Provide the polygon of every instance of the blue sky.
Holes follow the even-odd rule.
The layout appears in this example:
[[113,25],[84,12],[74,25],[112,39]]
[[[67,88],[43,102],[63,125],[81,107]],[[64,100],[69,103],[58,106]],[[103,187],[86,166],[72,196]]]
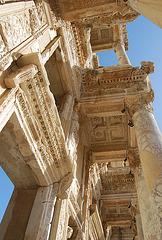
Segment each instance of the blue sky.
[[[162,132],[162,30],[158,27],[142,16],[139,17],[132,23],[127,24],[128,35],[129,45],[129,50],[127,53],[132,64],[132,66],[140,66],[140,61],[153,61],[155,64],[155,73],[151,74],[152,87],[155,92],[155,100],[153,104],[155,116],[158,124]],[[0,167],[0,222],[13,190],[13,185],[8,178]],[[108,51],[110,52],[105,52],[99,53],[100,59],[100,66],[106,66],[117,65],[118,63],[116,55],[113,51]]]
[[[141,61],[151,61],[155,63],[155,72],[150,75],[153,90],[155,91],[155,99],[153,103],[153,106],[156,120],[162,133],[162,29],[161,29],[144,17],[140,15],[134,22],[127,24],[128,35],[129,47],[127,54],[131,62],[132,66],[136,67],[139,66]],[[98,53],[100,60],[100,66],[106,66],[117,65],[118,63],[117,57],[113,50],[106,52],[102,52]]]

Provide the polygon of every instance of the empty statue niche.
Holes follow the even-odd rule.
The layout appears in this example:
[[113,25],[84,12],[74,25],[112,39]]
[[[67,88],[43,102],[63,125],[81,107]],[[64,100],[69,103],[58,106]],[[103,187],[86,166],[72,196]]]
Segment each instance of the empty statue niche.
[[50,89],[54,96],[58,110],[59,110],[62,102],[63,97],[65,93],[64,88],[65,90],[64,81],[63,83],[64,73],[64,64],[62,60],[61,49],[57,48],[56,50],[49,59],[46,63],[45,66],[50,84]]
[[16,240],[23,240],[25,233],[30,214],[34,201],[37,189],[38,186],[33,173],[30,166],[29,167],[29,162],[33,160],[33,155],[22,129],[18,121],[17,117],[14,112],[10,119],[3,129],[0,134],[0,160],[1,166],[13,184],[14,186],[14,190],[12,196],[8,205],[0,226],[0,233],[1,239],[5,240],[9,239]]

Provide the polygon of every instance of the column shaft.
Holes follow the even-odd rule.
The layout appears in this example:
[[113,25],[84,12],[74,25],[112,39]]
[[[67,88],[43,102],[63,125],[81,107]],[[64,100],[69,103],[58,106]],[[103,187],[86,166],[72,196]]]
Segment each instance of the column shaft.
[[[155,211],[156,210],[152,208],[152,204],[147,192],[144,178],[141,166],[138,168],[136,168],[135,173],[135,180],[137,191],[139,206],[142,223],[143,232],[144,238],[146,240],[160,240],[161,238],[161,234],[160,236],[161,229],[160,220],[157,215]],[[139,234],[140,232],[139,238],[140,240],[144,239],[142,237],[142,233],[141,229],[139,232],[139,228],[138,221],[137,219],[137,229]]]
[[[156,222],[156,227],[154,232],[155,233],[149,236],[157,236],[153,238],[145,238],[148,239],[160,239],[160,234],[161,230],[160,221],[162,213],[162,208],[161,204],[162,198],[162,180],[161,176],[162,146],[162,137],[159,129],[156,122],[152,111],[148,104],[144,109],[139,110],[133,115],[133,119],[135,127],[136,134],[139,152],[141,163],[145,181],[147,191],[147,195],[145,196],[145,202],[147,198],[149,202],[141,215],[141,217],[143,213],[145,216],[145,211],[147,211],[147,208],[152,208],[152,213],[153,215],[151,219],[148,214],[147,220],[147,224],[151,221],[153,226]],[[145,191],[143,187],[143,192]],[[154,222],[153,220],[154,217]],[[150,227],[152,230],[151,226]],[[149,228],[148,231],[149,232]]]
[[137,229],[138,239],[140,240],[144,240],[143,230],[142,227],[142,223],[140,214],[136,214],[136,221]]
[[147,188],[149,196],[154,193],[155,188],[159,189],[160,192],[160,190],[159,186],[161,185],[161,172],[162,150],[162,137],[159,129],[153,114],[152,112],[147,110],[147,109],[137,111],[134,115],[133,118],[137,140],[139,150],[140,158]]
[[128,65],[131,65],[130,61],[125,50],[124,43],[120,42],[119,42],[116,47],[116,51],[119,63],[119,65],[126,65],[124,64]]
[[162,1],[160,0],[130,0],[127,2],[129,2],[132,8],[140,13],[154,23],[161,28],[162,28]]

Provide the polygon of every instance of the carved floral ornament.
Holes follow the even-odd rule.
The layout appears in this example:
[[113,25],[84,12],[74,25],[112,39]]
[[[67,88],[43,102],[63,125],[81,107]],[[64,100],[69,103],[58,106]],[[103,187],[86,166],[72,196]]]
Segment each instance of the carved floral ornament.
[[[72,168],[69,156],[68,156],[64,137],[61,126],[60,120],[58,114],[57,108],[55,104],[54,99],[50,91],[48,84],[48,79],[46,79],[40,66],[40,70],[35,64],[30,64],[21,68],[7,76],[4,80],[5,85],[10,88],[16,89],[15,96],[15,110],[21,123],[22,127],[27,138],[30,146],[35,156],[36,160],[35,164],[34,171],[38,179],[38,183],[41,185],[45,185],[60,181],[61,178],[67,174],[72,171]],[[60,171],[57,169],[60,168]],[[3,108],[5,110],[7,108]]]

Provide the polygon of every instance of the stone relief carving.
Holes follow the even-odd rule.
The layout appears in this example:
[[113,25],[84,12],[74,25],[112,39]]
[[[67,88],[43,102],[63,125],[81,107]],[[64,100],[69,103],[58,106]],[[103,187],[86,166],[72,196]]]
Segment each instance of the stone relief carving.
[[146,150],[153,153],[154,154],[159,158],[162,158],[162,145],[160,132],[157,125],[156,125],[153,113],[143,110],[141,110],[135,114],[133,119],[134,119],[137,137],[138,145],[140,151],[145,150]]
[[30,19],[30,26],[32,31],[32,35],[33,34],[38,31],[41,25],[38,15],[37,9],[35,7],[31,9],[29,9]]
[[71,238],[73,233],[73,228],[72,228],[69,226],[68,225],[67,232],[67,239]]
[[131,169],[135,170],[135,168],[139,166],[140,162],[140,158],[138,149],[129,148],[127,152],[127,154],[129,162],[130,168],[133,168]]
[[3,34],[6,40],[7,45],[9,49],[10,50],[22,42],[31,35],[30,21],[30,17],[29,10],[25,10],[19,13],[14,13],[16,14],[6,16],[0,19],[0,23]]
[[38,15],[39,20],[42,26],[43,25],[47,23],[47,21],[44,8],[43,1],[35,1],[35,3]]
[[162,193],[162,181],[160,178],[155,184],[153,190],[151,198],[153,204],[153,208],[155,208],[155,210],[157,213],[159,217],[160,220],[162,217],[162,207],[161,203]]
[[0,58],[1,58],[5,55],[7,55],[5,54],[9,51],[8,50],[7,46],[6,46],[1,34],[0,35]]
[[157,212],[157,208],[154,205],[152,201],[153,199],[148,197],[147,191],[146,189],[145,182],[143,174],[141,165],[140,165],[137,170],[137,177],[138,175],[137,182],[137,188],[139,205],[141,216],[142,223],[144,231],[144,238],[148,240],[151,238],[154,239],[160,240],[161,236],[161,227],[159,215],[159,212]]
[[61,203],[61,207],[60,212],[59,221],[58,225],[57,230],[56,240],[58,240],[63,239],[64,232],[66,231],[65,227],[65,223],[67,215],[67,204],[68,204],[66,200],[63,200]]
[[[16,100],[15,107],[25,133],[28,137],[31,148],[36,157],[36,161],[32,160],[28,163],[38,176],[43,172],[46,184],[49,185],[55,181],[59,182],[59,187],[58,198],[69,200],[82,226],[82,213],[78,198],[80,187],[73,179],[72,168],[68,155],[58,113],[53,97],[49,90],[48,84],[43,75],[41,70],[33,65],[27,66],[8,76],[4,81],[8,88],[13,88],[5,101],[1,106],[0,112],[3,113],[11,102]],[[90,31],[92,21],[95,26],[103,24],[111,26],[120,22],[126,22],[136,18],[138,14],[123,8],[121,12],[116,12],[102,16],[96,16],[84,18],[84,24],[78,20],[72,23],[60,19],[53,13],[53,21],[55,28],[62,27],[64,42],[62,40],[62,55],[56,54],[61,63],[70,62],[71,66],[75,65],[72,72],[73,81],[72,85],[80,97],[80,89],[82,81],[83,92],[82,97],[94,97],[105,94],[122,93],[126,93],[125,88],[135,88],[135,91],[148,89],[150,87],[146,79],[146,75],[154,71],[154,67],[152,63],[142,62],[141,69],[131,67],[126,69],[117,68],[101,69],[97,70],[98,64],[96,64],[96,70],[86,69],[83,73],[83,69],[78,65],[91,68],[91,62]],[[0,64],[0,69],[3,70],[11,64],[13,58],[7,52],[15,47],[36,32],[47,23],[42,2],[36,2],[36,6],[29,10],[25,10],[13,16],[8,16],[2,19],[1,26],[3,30],[0,36],[0,56],[4,58]],[[92,165],[93,161],[91,152],[87,161],[88,175],[88,183],[85,202],[86,208],[85,224],[86,234],[89,229],[88,223],[89,217],[88,209],[95,191],[95,196],[97,200],[100,198],[101,191],[103,186],[103,193],[110,194],[108,193],[135,191],[134,178],[131,176],[120,177],[119,175],[128,175],[129,168],[108,169],[109,176],[108,180],[100,175],[106,174],[107,169],[106,165],[102,174],[96,163]],[[79,105],[76,105],[74,108],[68,142],[68,148],[75,165],[77,161],[77,148],[79,140],[79,116],[78,111]],[[77,1],[66,1],[66,6],[69,12],[77,9],[88,8],[95,4],[99,5],[108,3],[108,0],[101,0]],[[96,113],[111,113],[122,108],[122,104],[116,105],[113,104],[86,108],[87,114]],[[151,151],[159,157],[162,156],[160,148],[155,139],[148,137],[147,141],[153,145],[147,145],[143,135],[140,140],[140,145]],[[66,204],[65,201],[62,205],[57,239],[62,239],[65,226],[65,220]],[[142,105],[134,106],[130,104],[128,98],[127,107],[140,110],[144,103],[150,103],[154,93],[150,91],[152,97],[138,95],[134,105],[139,101],[142,101]],[[152,202],[156,202],[155,210],[160,209],[160,203],[161,191],[159,181],[154,188],[152,198]],[[133,169],[139,165],[136,154],[128,152],[130,165]],[[142,130],[150,129],[150,123],[146,122],[145,127],[142,122],[147,116],[143,115],[141,119],[138,119],[138,125],[142,125]],[[51,223],[51,209],[50,202],[46,211],[48,223]],[[93,118],[94,127],[101,123],[101,118]],[[97,131],[96,129],[95,133],[98,138],[104,137],[104,131]],[[125,42],[127,41],[125,25],[122,30],[122,36]],[[83,239],[83,232],[80,230],[76,239]],[[63,116],[66,120],[69,117],[65,109]],[[48,231],[45,229],[44,238],[48,237]],[[56,3],[56,11],[59,15],[59,7]],[[151,105],[147,105],[147,109],[151,111]],[[110,173],[114,173],[113,180],[110,176]],[[138,110],[132,110],[131,116]],[[39,180],[41,184],[44,184],[44,180]],[[126,209],[121,209],[124,214]],[[108,213],[114,213],[112,209]],[[101,184],[102,178],[105,183]],[[73,109],[72,105],[69,111]],[[113,127],[118,124],[114,123]],[[158,220],[154,215],[154,219]]]
[[147,61],[149,62],[143,61],[141,63],[141,69],[147,73],[145,74],[149,74],[154,73],[155,69],[155,64],[153,62]]
[[71,185],[73,180],[73,176],[72,173],[67,174],[63,179],[62,178],[59,184],[59,190],[57,196],[61,199],[67,199],[68,197],[68,193],[69,195]]
[[7,76],[4,80],[4,82],[7,88],[11,88],[18,87],[20,84],[28,79],[30,79],[34,78],[34,77],[38,71],[38,69],[36,65],[31,64],[26,66],[25,66],[19,69],[15,72],[13,72]]
[[[64,163],[65,164],[70,161],[68,158],[65,146],[65,141],[63,136],[62,129],[60,126],[60,121],[58,116],[58,112],[52,96],[40,71],[38,71],[38,72],[32,80],[30,78],[28,81],[24,82],[22,87],[29,99],[30,103],[32,106],[32,111],[36,114],[38,118],[39,126],[40,130],[44,136],[44,144],[48,146],[47,151],[49,155],[49,159],[53,159],[55,163],[56,168],[59,168],[60,164],[62,165],[62,159]],[[71,169],[70,165],[68,166],[63,166],[64,171],[69,173]],[[59,148],[57,147],[58,142],[60,143]],[[43,110],[43,115],[44,117],[42,119],[42,112]],[[43,120],[46,118],[46,121]]]
[[76,108],[80,107],[76,105],[75,107],[74,105],[74,110],[73,112],[71,124],[70,128],[69,135],[67,143],[68,148],[70,152],[71,159],[75,168],[74,172],[76,171],[77,157],[77,148],[79,141],[79,120],[78,109]]
[[96,7],[107,3],[107,0],[102,0],[99,2],[96,0],[87,0],[89,1],[84,0],[80,2],[79,0],[73,1],[75,0],[71,0],[67,2],[68,1],[65,1],[63,2],[65,9],[66,12],[74,11],[86,8],[88,8],[95,5]]
[[150,112],[153,112],[152,103],[154,99],[154,91],[152,89],[148,89],[149,91],[143,94],[136,94],[133,98],[129,97],[126,97],[125,102],[126,108],[128,112],[128,113],[132,118],[134,114],[139,111],[142,110]]
[[142,90],[148,89],[148,83],[146,80],[147,74],[142,70],[138,68],[131,68],[133,67],[123,68],[124,69],[116,67],[112,68],[107,67],[106,69],[92,70],[86,70],[82,88],[83,89],[82,96],[83,97],[90,97],[100,95],[109,95],[114,93],[123,93],[127,90],[125,89],[131,88],[135,89]]

